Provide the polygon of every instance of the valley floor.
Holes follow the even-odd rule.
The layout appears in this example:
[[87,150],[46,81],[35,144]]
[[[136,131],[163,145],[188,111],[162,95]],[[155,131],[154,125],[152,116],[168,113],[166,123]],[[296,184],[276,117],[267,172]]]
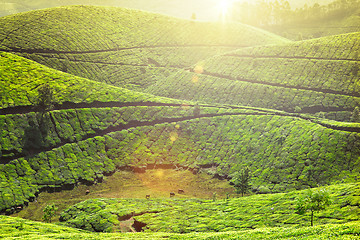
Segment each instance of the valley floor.
[[[135,198],[144,199],[148,194],[152,199],[161,198],[170,198],[170,192],[176,193],[176,198],[197,198],[208,199],[212,198],[213,193],[216,193],[217,198],[225,198],[227,192],[233,196],[238,196],[235,192],[233,187],[227,181],[223,181],[216,179],[205,173],[201,173],[195,175],[191,172],[186,170],[164,169],[156,169],[152,170],[148,170],[144,173],[134,173],[130,171],[120,171],[116,172],[111,176],[104,177],[104,182],[89,186],[80,185],[71,190],[67,190],[53,193],[45,192],[40,193],[35,202],[31,202],[27,208],[11,216],[24,218],[37,221],[41,221],[43,214],[43,210],[46,205],[55,204],[58,208],[57,212],[59,216],[61,211],[77,203],[87,199],[98,198]],[[185,190],[183,194],[177,194],[179,189]],[[58,216],[52,220],[58,222]],[[85,194],[88,189],[90,194]]]

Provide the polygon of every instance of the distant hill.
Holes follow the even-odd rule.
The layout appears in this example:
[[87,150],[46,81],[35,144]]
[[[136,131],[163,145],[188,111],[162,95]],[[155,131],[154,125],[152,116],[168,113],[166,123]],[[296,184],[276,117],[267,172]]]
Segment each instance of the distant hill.
[[[150,1],[144,0],[72,0],[58,0],[54,1],[38,0],[3,0],[0,4],[0,17],[21,12],[46,8],[56,7],[70,5],[89,5],[108,6],[132,8],[154,12],[187,19],[189,19],[194,12],[199,20],[212,21],[217,21],[219,18],[219,12],[218,1],[214,0],[173,0],[169,1],[165,0],[154,0]],[[316,3],[323,4],[328,4],[334,0],[308,0],[304,1],[292,0],[288,0],[293,9],[303,7],[306,3],[309,7]],[[240,2],[247,0],[239,0]]]
[[47,8],[71,5],[93,5],[102,6],[125,7],[159,13],[181,18],[188,19],[192,16],[192,12],[196,14],[196,18],[200,20],[211,21],[217,21],[219,17],[218,1],[214,0],[173,0],[169,1],[165,0],[154,0],[150,1],[144,0],[74,0],[58,0],[54,1],[38,0],[3,0],[0,4],[0,17],[21,12],[40,9]]
[[264,28],[267,30],[293,40],[299,40],[317,38],[327,36],[356,32],[360,32],[360,8],[358,10],[340,19],[331,19],[331,18],[326,21],[313,21],[305,23],[292,24],[287,24]]
[[331,1],[297,1],[297,3],[303,5],[296,5],[294,1],[274,1],[244,2],[234,2],[232,12],[231,19],[240,22],[259,27],[293,40],[299,40],[317,38],[326,36],[335,35],[360,31],[360,1],[356,0],[348,1],[335,0]]

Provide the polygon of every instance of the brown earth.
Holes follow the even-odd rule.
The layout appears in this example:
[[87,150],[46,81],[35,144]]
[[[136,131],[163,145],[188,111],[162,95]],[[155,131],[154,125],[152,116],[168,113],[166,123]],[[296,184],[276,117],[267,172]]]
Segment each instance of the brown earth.
[[[145,198],[147,194],[152,198],[170,198],[170,192],[176,193],[175,198],[212,198],[214,192],[217,198],[225,198],[227,193],[235,196],[235,189],[230,185],[228,181],[216,179],[205,173],[194,174],[186,170],[164,169],[154,169],[148,170],[144,173],[135,173],[131,171],[120,171],[116,172],[111,176],[104,177],[103,182],[89,186],[84,185],[80,185],[71,190],[66,190],[59,192],[52,193],[44,192],[40,193],[35,202],[30,203],[28,207],[18,213],[11,215],[28,219],[40,221],[43,215],[43,210],[47,204],[55,204],[58,209],[52,221],[56,222],[61,212],[68,207],[84,200],[94,198]],[[184,190],[184,194],[178,194],[179,188]]]

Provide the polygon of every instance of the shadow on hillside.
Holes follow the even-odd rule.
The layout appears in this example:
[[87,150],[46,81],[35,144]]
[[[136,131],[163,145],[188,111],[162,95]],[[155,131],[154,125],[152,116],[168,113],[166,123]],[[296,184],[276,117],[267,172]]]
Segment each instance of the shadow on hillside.
[[45,113],[45,114],[40,112],[36,114],[34,118],[29,119],[29,123],[28,127],[26,127],[24,131],[23,141],[23,153],[26,155],[30,155],[42,148],[46,147],[46,140],[49,133],[51,121],[49,115]]

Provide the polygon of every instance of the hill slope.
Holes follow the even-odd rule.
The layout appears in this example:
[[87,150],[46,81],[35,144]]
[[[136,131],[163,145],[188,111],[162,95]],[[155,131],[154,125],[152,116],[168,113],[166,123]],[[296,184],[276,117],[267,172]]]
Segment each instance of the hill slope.
[[243,105],[276,109],[292,112],[317,113],[322,112],[327,117],[335,119],[349,121],[351,113],[360,103],[360,70],[359,45],[360,33],[353,33],[287,44],[279,46],[263,46],[246,48],[214,57],[203,62],[200,71],[195,67],[191,72],[183,70],[159,81],[146,89],[145,91],[153,94],[173,98],[224,104]]
[[317,239],[321,238],[342,239],[355,239],[359,233],[359,222],[355,222],[342,224],[331,224],[324,226],[319,226],[303,228],[294,227],[288,228],[267,228],[251,230],[244,230],[233,232],[209,233],[196,233],[184,234],[162,233],[93,233],[72,228],[59,226],[58,225],[35,222],[18,218],[0,216],[1,224],[3,231],[0,236],[10,240],[19,238],[19,236],[26,236],[26,239],[42,240],[45,239],[67,239],[71,240],[76,239],[95,239],[93,240],[112,239],[160,239],[233,239],[275,239],[288,239],[292,237],[297,237],[301,236],[305,239]]
[[[81,182],[90,183],[101,180],[104,174],[111,174],[118,168],[144,169],[154,165],[181,166],[196,171],[203,168],[221,177],[228,178],[245,166],[249,166],[253,174],[253,191],[277,192],[339,181],[354,181],[359,173],[359,125],[333,122],[302,115],[252,107],[265,107],[291,111],[295,106],[306,107],[322,101],[330,101],[330,107],[336,107],[347,110],[357,105],[357,98],[350,87],[345,94],[319,92],[325,96],[324,100],[315,95],[313,103],[292,105],[283,109],[276,92],[259,99],[265,104],[257,104],[250,87],[256,84],[262,89],[266,84],[248,82],[242,95],[250,99],[250,103],[238,101],[239,90],[231,86],[222,87],[228,81],[235,82],[231,74],[248,74],[230,65],[229,72],[218,68],[227,57],[238,57],[221,53],[232,49],[267,44],[282,43],[280,47],[245,48],[236,53],[270,49],[275,52],[286,49],[296,49],[285,45],[288,41],[268,33],[242,25],[227,25],[186,21],[127,9],[74,6],[32,12],[1,18],[2,36],[0,47],[5,51],[12,52],[42,61],[75,74],[88,76],[89,71],[102,77],[93,79],[121,86],[133,85],[140,89],[180,99],[162,98],[77,77],[45,67],[10,53],[1,53],[2,93],[0,123],[1,127],[0,186],[1,190],[0,209],[9,212],[35,198],[37,192],[52,188],[65,188]],[[43,112],[33,106],[38,95],[37,88],[47,82],[55,93],[55,107],[49,111]],[[216,74],[222,70],[226,76],[212,76],[218,83],[204,84],[201,78],[209,72]],[[195,64],[194,73],[187,70],[179,72],[190,77],[184,79],[172,73]],[[302,102],[315,91],[300,89]],[[220,54],[203,63],[196,64],[200,59],[210,57],[215,53]],[[200,107],[186,99],[204,102]],[[238,106],[225,107],[218,104],[248,105],[244,107]],[[270,78],[263,81],[271,85],[277,80]],[[117,72],[125,77],[108,78]],[[272,86],[282,95],[282,87]],[[311,53],[304,41],[305,54]],[[132,76],[137,76],[136,80],[126,81]],[[266,105],[269,98],[273,98],[271,105]],[[163,79],[159,72],[169,76]],[[89,69],[87,63],[96,67]],[[206,103],[217,103],[211,107]]]
[[[248,165],[253,173],[253,191],[264,189],[275,192],[330,183],[334,181],[354,181],[359,172],[358,166],[360,137],[358,124],[343,124],[266,109],[239,107],[228,108],[203,105],[197,106],[188,103],[135,92],[79,78],[54,70],[49,69],[31,61],[5,52],[2,58],[5,67],[2,84],[7,91],[14,90],[14,95],[10,98],[4,98],[3,106],[15,106],[11,108],[3,108],[0,115],[1,135],[0,177],[1,199],[0,206],[2,211],[13,212],[15,207],[34,199],[37,192],[49,188],[62,188],[82,182],[92,183],[101,180],[104,174],[110,174],[118,168],[129,167],[135,170],[157,165],[180,166],[194,170],[210,168],[212,173],[225,177],[230,176],[243,167]],[[36,87],[47,82],[55,89],[56,96],[62,96],[58,103],[66,100],[74,103],[55,104],[55,108],[47,112],[42,112],[30,106],[20,108],[15,105],[29,105],[28,95],[37,97]],[[102,101],[94,102],[92,97],[85,98],[84,95],[97,97]],[[10,88],[15,81],[20,87]],[[78,91],[79,86],[86,90]],[[5,101],[11,99],[11,104]]]
[[[172,232],[176,233],[207,232],[237,231],[247,228],[257,229],[266,226],[283,227],[285,223],[288,227],[293,226],[304,227],[309,225],[309,217],[295,214],[296,204],[295,198],[306,194],[306,191],[295,191],[288,193],[284,193],[264,195],[255,195],[246,197],[214,200],[187,199],[90,199],[74,205],[61,213],[60,220],[73,227],[94,231],[107,232],[120,231],[118,227],[122,221],[131,216],[135,222],[133,226],[141,226],[142,230],[154,232]],[[340,224],[350,221],[358,221],[360,216],[360,196],[360,184],[348,184],[346,185],[334,185],[326,188],[332,201],[331,205],[324,211],[315,214],[317,218],[317,224],[324,224],[335,223]],[[312,189],[313,193],[320,189]]]
[[[302,195],[305,191],[296,191],[284,194],[260,195],[238,198],[209,200],[193,199],[93,199],[79,203],[65,210],[61,215],[61,219],[69,226],[87,229],[92,231],[109,232],[113,233],[95,233],[59,225],[28,221],[23,219],[0,216],[1,221],[0,225],[1,229],[0,237],[8,239],[16,239],[20,236],[27,239],[144,239],[284,239],[359,239],[359,184],[343,184],[326,187],[333,202],[325,211],[316,214],[315,227],[306,227],[309,223],[309,216],[302,216],[295,214],[295,198]],[[130,229],[132,224],[132,230],[147,230],[147,232],[135,233],[118,233],[122,230]]]
[[[1,108],[7,108],[24,106],[28,106],[28,109],[35,105],[36,99],[38,95],[38,88],[43,85],[49,84],[54,94],[54,103],[61,104],[66,102],[79,103],[104,102],[117,102],[121,103],[138,102],[155,102],[159,101],[164,102],[174,103],[179,101],[161,98],[156,96],[132,91],[122,88],[116,87],[67,74],[47,67],[30,60],[18,56],[10,53],[0,52],[0,72],[1,76],[0,87],[0,112],[5,113],[7,112]],[[12,112],[16,112],[15,108]],[[26,111],[25,109],[20,111]]]
[[257,45],[285,43],[289,40],[246,25],[198,22],[173,18],[156,14],[121,8],[81,6],[70,6],[36,11],[0,18],[0,50],[13,52],[34,60],[53,68],[86,78],[106,82],[117,86],[136,87],[143,88],[144,85],[149,85],[154,79],[169,75],[173,68],[182,68],[190,66],[213,55],[240,48]]

